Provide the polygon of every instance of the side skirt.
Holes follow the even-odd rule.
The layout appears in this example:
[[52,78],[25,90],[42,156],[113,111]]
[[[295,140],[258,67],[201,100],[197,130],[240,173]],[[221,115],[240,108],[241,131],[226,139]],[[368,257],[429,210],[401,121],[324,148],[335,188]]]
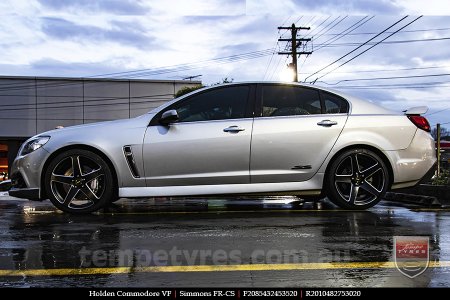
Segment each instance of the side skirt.
[[321,192],[324,174],[322,173],[317,173],[314,177],[307,181],[301,182],[266,183],[244,184],[209,185],[172,186],[150,187],[129,187],[119,188],[119,197],[131,198],[136,197],[176,196],[212,195],[253,194],[276,195],[319,195]]

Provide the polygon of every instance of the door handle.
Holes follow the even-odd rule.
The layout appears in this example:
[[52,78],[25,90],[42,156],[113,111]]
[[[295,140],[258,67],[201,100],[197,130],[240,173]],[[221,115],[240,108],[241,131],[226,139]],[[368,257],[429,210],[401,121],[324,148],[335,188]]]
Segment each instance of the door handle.
[[233,126],[228,127],[222,130],[225,132],[237,132],[244,131],[245,129],[235,125]]
[[317,125],[325,127],[330,127],[334,125],[335,125],[339,124],[335,121],[327,120],[323,120],[319,122],[318,121]]

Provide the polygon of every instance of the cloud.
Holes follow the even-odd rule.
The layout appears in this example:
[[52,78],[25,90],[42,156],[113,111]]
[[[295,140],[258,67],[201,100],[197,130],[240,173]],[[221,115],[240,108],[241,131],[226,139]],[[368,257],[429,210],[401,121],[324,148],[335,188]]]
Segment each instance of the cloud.
[[46,17],[42,19],[42,32],[46,34],[47,36],[63,40],[69,39],[69,40],[73,39],[90,42],[95,41],[108,41],[116,43],[123,43],[137,47],[145,47],[151,45],[153,41],[139,24],[120,21],[113,21],[111,30],[95,26],[85,25],[79,25],[64,19]]
[[[214,83],[225,77],[233,78],[238,81],[278,80],[279,75],[290,61],[290,57],[278,55],[276,50],[284,50],[287,42],[276,42],[281,35],[289,36],[289,32],[278,31],[277,26],[295,23],[299,26],[312,26],[310,31],[300,31],[301,37],[313,37],[314,51],[306,60],[304,54],[298,59],[301,79],[327,65],[377,34],[412,10],[424,5],[423,1],[407,0],[386,1],[382,0],[317,1],[271,0],[190,0],[139,1],[87,0],[40,0],[26,1],[6,0],[0,2],[0,51],[0,70],[5,75],[54,76],[84,76],[141,69],[153,69],[170,66],[178,72],[153,75],[141,73],[139,78],[172,79],[201,74],[205,84]],[[439,73],[450,73],[450,40],[397,44],[381,44],[321,79],[329,83],[349,79],[415,75]],[[372,85],[416,83],[427,85],[432,81],[446,81],[449,77],[434,78],[373,80],[338,84],[335,88],[397,109],[404,108],[426,101],[435,111],[446,104],[450,88],[442,85],[423,89],[400,87],[372,88]],[[430,38],[450,37],[450,16],[433,17],[426,16],[392,37],[388,41]],[[250,55],[244,60],[211,62],[212,59],[241,54],[275,47],[275,53],[256,58]],[[373,19],[344,36],[338,34],[351,29],[361,18],[365,15],[377,14]],[[434,121],[450,121],[450,114],[433,114]],[[339,15],[348,17],[336,26],[329,23]],[[177,68],[178,65],[202,62],[193,68]],[[440,69],[404,70],[412,67],[440,67]],[[344,85],[361,85],[362,89],[345,89]],[[332,43],[334,47],[317,47],[327,41]],[[437,12],[445,13],[444,6],[435,6]],[[358,51],[351,54],[333,67],[353,57]],[[428,0],[427,7],[431,5],[436,0]],[[326,21],[329,13],[335,14]],[[388,31],[394,31],[400,25]]]
[[149,8],[142,5],[141,1],[125,0],[63,0],[65,1],[57,0],[38,0],[40,4],[48,8],[56,10],[65,10],[70,9],[81,10],[86,12],[93,13],[104,12],[119,15],[144,15],[149,12]]
[[76,63],[72,62],[66,62],[53,59],[49,58],[37,60],[29,64],[28,68],[31,73],[36,72],[42,73],[45,76],[72,77],[84,77],[88,74],[95,75],[107,74],[122,71],[123,69],[117,66],[112,66],[105,62],[88,63],[80,62]]
[[326,14],[332,11],[335,13],[349,12],[350,11],[354,14],[366,13],[375,14],[397,14],[402,12],[402,8],[390,0],[357,0],[335,1],[331,2],[326,0],[302,1],[298,0],[294,2],[298,9],[302,11],[311,11],[320,12]]

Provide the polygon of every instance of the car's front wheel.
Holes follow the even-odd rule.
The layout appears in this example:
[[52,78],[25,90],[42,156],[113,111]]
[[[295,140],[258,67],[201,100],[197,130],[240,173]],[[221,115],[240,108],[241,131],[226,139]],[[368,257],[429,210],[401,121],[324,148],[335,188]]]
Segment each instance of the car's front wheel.
[[91,151],[81,150],[70,150],[60,154],[53,159],[48,166],[45,175],[45,187],[48,195],[52,203],[59,209],[65,212],[74,213],[89,213],[98,210],[107,204],[115,195],[114,183],[112,173],[110,168],[103,158]]
[[366,149],[353,149],[344,152],[334,159],[326,176],[326,189],[328,198],[339,207],[347,209],[367,209],[377,204],[382,199],[388,188],[389,182],[389,173],[383,160],[373,151]]

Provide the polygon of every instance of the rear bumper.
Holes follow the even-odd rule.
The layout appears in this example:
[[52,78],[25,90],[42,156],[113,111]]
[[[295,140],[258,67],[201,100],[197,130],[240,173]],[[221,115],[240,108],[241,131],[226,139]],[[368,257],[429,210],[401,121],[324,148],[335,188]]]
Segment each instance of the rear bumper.
[[410,190],[410,188],[418,185],[421,184],[429,183],[434,175],[436,171],[437,167],[437,161],[426,173],[422,178],[418,180],[405,182],[395,183],[392,185],[391,190],[396,190],[396,192],[401,192],[398,190],[402,189],[405,189]]
[[10,196],[14,197],[27,199],[32,200],[40,200],[40,192],[39,188],[19,188],[21,189],[15,188],[13,188],[8,192]]
[[393,174],[393,183],[392,187],[393,189],[413,186],[421,181],[425,178],[434,175],[432,174],[437,162],[434,141],[430,134],[422,130],[418,129],[413,139],[408,148],[402,150],[388,151],[384,151],[391,163]]
[[419,182],[420,183],[426,183],[430,182],[432,178],[435,174],[437,169],[437,165],[438,163],[436,162],[422,178]]

